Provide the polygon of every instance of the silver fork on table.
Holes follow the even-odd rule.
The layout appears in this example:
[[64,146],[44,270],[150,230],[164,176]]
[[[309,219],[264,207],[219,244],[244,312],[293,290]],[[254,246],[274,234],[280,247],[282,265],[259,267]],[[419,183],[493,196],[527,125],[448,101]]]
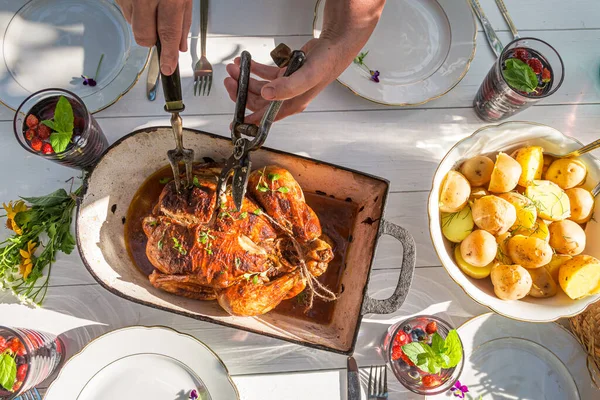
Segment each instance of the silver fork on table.
[[208,0],[200,0],[200,7],[201,53],[201,57],[195,65],[194,70],[194,96],[205,95],[209,96],[213,78],[213,68],[212,66],[206,57],[206,41],[208,18]]
[[385,364],[381,366],[371,366],[370,368],[368,386],[368,400],[385,400],[388,398],[387,377],[387,368]]

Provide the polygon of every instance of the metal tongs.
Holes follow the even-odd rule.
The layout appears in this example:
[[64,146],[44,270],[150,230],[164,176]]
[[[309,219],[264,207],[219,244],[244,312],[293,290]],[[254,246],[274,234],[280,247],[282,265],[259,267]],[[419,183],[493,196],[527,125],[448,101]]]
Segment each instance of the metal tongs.
[[[231,128],[231,136],[233,144],[233,154],[230,156],[220,174],[217,187],[217,206],[225,190],[231,174],[233,173],[232,188],[232,195],[237,211],[241,210],[243,199],[246,191],[251,170],[250,152],[259,149],[267,138],[270,128],[280,109],[283,101],[272,101],[260,122],[259,126],[244,122],[248,92],[249,88],[251,56],[249,52],[243,51],[241,55],[240,72],[234,118]],[[289,76],[298,70],[304,63],[306,59],[304,52],[297,50],[292,52],[290,48],[282,43],[271,52],[271,57],[280,68],[288,66],[283,76]],[[252,139],[247,139],[241,135],[252,137]]]
[[[186,174],[186,187],[192,186],[192,165],[194,157],[194,150],[183,148],[183,132],[182,121],[179,113],[185,109],[182,98],[181,83],[179,69],[179,63],[172,75],[168,76],[161,73],[161,78],[165,101],[164,109],[171,114],[171,123],[176,143],[176,148],[167,152],[168,158],[173,171],[174,179],[177,191],[180,192],[182,187],[180,176],[179,164],[182,160],[185,164]],[[159,61],[161,54],[161,44],[159,39],[156,44]]]

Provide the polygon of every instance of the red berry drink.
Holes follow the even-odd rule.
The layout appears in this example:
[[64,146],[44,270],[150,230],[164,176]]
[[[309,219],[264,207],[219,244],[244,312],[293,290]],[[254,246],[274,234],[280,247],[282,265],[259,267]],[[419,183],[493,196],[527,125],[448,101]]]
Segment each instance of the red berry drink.
[[33,94],[24,101],[16,112],[14,120],[14,131],[17,139],[25,150],[68,167],[83,169],[91,167],[96,163],[104,151],[108,147],[108,143],[101,129],[80,98],[71,92],[59,89],[46,89]]
[[[0,327],[0,362],[5,364],[4,367],[16,368],[16,375],[12,383],[0,382],[0,400],[10,400],[38,385],[54,372],[64,358],[64,347],[61,340],[56,336],[27,329]],[[4,387],[3,383],[11,387]]]
[[459,377],[464,363],[461,344],[459,360],[456,366],[451,368],[442,368],[436,372],[429,372],[419,368],[410,358],[408,354],[403,350],[404,346],[413,343],[422,344],[435,348],[434,336],[445,340],[452,328],[448,323],[434,316],[422,316],[414,317],[391,326],[388,330],[384,339],[383,348],[387,361],[396,378],[408,389],[418,394],[431,395],[442,393],[449,390]]
[[553,47],[541,40],[532,38],[519,38],[508,44],[485,78],[477,93],[473,103],[476,114],[483,120],[493,122],[505,119],[529,107],[542,99],[551,95],[560,87],[564,78],[564,66],[560,56]]

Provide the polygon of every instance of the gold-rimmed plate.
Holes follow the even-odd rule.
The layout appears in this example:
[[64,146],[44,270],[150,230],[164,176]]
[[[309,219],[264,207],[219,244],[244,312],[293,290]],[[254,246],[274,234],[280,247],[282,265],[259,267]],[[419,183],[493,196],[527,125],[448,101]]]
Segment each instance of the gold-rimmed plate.
[[[91,112],[97,112],[113,104],[136,83],[146,64],[149,49],[136,45],[131,29],[114,0],[13,0],[5,4],[0,20],[0,102],[14,110],[32,93],[50,87],[66,89],[81,97]],[[95,86],[83,85],[82,75],[94,78],[101,56],[101,63]]]
[[[367,67],[365,68],[353,63],[338,77],[338,81],[361,97],[380,104],[400,106],[418,105],[443,96],[459,83],[465,75],[475,54],[477,28],[471,9],[466,0],[422,0],[418,1],[404,0],[387,0],[378,25],[362,51],[369,53],[363,60]],[[314,37],[320,37],[323,24],[325,1],[319,0],[316,5],[313,32]],[[379,71],[379,83],[373,82],[367,69]]]

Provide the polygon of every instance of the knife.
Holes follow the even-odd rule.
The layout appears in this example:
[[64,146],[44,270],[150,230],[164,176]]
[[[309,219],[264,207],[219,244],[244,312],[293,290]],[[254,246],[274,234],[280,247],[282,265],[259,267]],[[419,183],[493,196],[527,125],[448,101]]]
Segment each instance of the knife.
[[347,400],[361,400],[361,395],[360,384],[359,373],[356,361],[351,355],[347,360],[347,381],[348,387]]
[[160,75],[160,68],[159,64],[158,55],[155,47],[152,47],[150,51],[150,56],[148,69],[147,80],[147,97],[149,101],[154,101],[156,97],[156,91],[158,82]]
[[503,45],[497,36],[491,24],[485,15],[478,0],[470,0],[473,9],[477,15],[483,27],[486,36],[490,45],[496,56],[500,56],[502,52],[504,47]]

